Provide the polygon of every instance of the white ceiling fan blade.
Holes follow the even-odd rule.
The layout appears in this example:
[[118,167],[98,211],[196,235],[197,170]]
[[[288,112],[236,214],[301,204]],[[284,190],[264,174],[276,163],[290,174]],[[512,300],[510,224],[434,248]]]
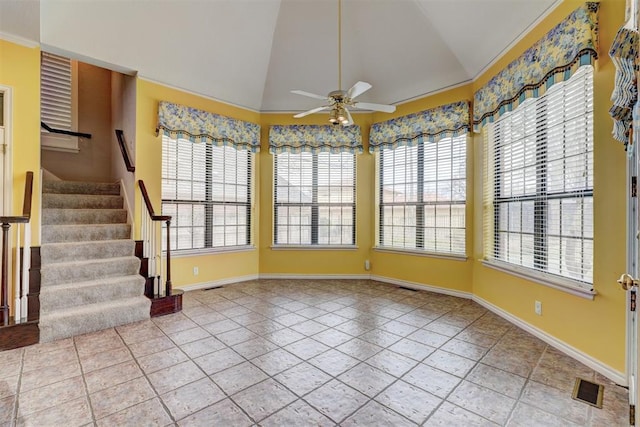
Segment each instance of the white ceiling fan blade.
[[293,116],[295,118],[301,118],[314,113],[325,110],[329,108],[328,106],[321,106],[323,107],[319,107],[300,113],[299,113]]
[[318,95],[316,94],[300,90],[293,90],[290,92],[295,94],[309,97],[322,100],[326,100],[328,99],[327,96]]
[[350,126],[354,124],[353,118],[352,118],[351,114],[347,108],[345,106],[346,119],[347,117],[348,122],[343,124],[343,126]]
[[372,88],[372,85],[366,82],[360,81],[356,82],[354,86],[349,89],[347,93],[347,98],[353,99],[365,92],[371,88]]
[[358,102],[354,104],[354,107],[361,109],[365,109],[370,110],[391,113],[395,112],[396,108],[396,107],[392,105],[388,105],[371,103],[362,102]]

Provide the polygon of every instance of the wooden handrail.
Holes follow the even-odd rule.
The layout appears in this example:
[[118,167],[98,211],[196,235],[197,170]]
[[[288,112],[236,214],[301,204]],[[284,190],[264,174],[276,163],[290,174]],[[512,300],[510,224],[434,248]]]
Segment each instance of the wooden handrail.
[[127,148],[123,130],[117,129],[115,131],[118,141],[118,142],[125,165],[128,172],[135,172],[135,167],[132,162]]
[[88,139],[92,138],[92,134],[70,131],[52,128],[45,123],[41,121],[41,127],[51,133],[62,134],[72,136],[80,137]]
[[172,292],[171,271],[171,261],[170,238],[170,226],[172,217],[167,215],[156,215],[155,213],[143,180],[138,180],[139,186],[149,215],[152,221],[165,221],[167,229],[166,240],[166,273],[165,292],[166,296],[171,296]]
[[156,215],[152,205],[145,185],[143,181],[139,180],[138,182],[140,187],[143,198],[148,212],[150,216],[153,221],[170,221],[172,217],[170,216]]
[[31,212],[31,205],[33,181],[33,172],[29,171],[26,174],[23,208],[23,214],[20,216],[0,216],[0,220],[2,231],[2,250],[1,259],[0,282],[0,310],[2,313],[2,324],[7,325],[9,320],[8,284],[8,275],[9,231],[12,223],[29,223]]
[[32,199],[33,177],[33,172],[29,171],[26,174],[24,197],[23,206],[23,212],[21,216],[0,216],[0,223],[12,224],[13,223],[28,223],[30,220]]

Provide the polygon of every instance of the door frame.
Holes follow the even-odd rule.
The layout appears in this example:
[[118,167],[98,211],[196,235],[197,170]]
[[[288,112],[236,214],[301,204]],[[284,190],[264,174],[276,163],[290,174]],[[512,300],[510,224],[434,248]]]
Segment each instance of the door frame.
[[[13,103],[12,102],[12,88],[4,85],[0,85],[0,91],[3,95],[3,116],[4,138],[4,155],[0,152],[2,156],[2,173],[0,177],[1,183],[3,188],[2,193],[2,199],[0,202],[0,212],[4,215],[11,215],[12,209],[13,182],[12,161],[12,147],[13,147],[12,121],[13,117],[12,112]],[[3,149],[0,145],[0,150]]]

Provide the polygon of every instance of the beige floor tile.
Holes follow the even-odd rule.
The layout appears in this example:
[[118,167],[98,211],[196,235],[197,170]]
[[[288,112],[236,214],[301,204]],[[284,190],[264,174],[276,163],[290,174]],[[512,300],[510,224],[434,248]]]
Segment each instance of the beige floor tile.
[[305,362],[284,371],[274,377],[276,380],[301,397],[331,380],[331,376],[317,368]]
[[20,417],[17,423],[18,426],[32,426],[36,427],[49,426],[63,426],[67,427],[82,426],[92,422],[92,416],[88,401],[86,397],[80,397],[80,398],[59,404],[54,407],[49,408]]
[[553,387],[547,386],[533,381],[529,381],[524,388],[520,401],[552,414],[566,419],[574,423],[582,425],[586,425],[589,406],[583,403],[573,400],[570,394],[561,391]]
[[131,380],[142,376],[143,374],[138,365],[134,360],[131,360],[126,362],[111,366],[85,374],[85,380],[89,394],[91,394]]
[[177,420],[187,417],[225,398],[223,391],[208,378],[204,378],[167,393],[160,396],[162,400],[169,410],[172,416]]
[[375,401],[370,401],[341,423],[340,425],[344,427],[357,426],[374,426],[405,427],[418,426],[415,423],[384,406]]
[[204,373],[193,361],[186,361],[152,373],[148,375],[148,379],[156,391],[157,394],[163,394],[165,393],[202,378],[206,375]]
[[503,425],[507,420],[511,411],[515,404],[516,400],[488,389],[466,381],[463,381],[447,398],[448,401],[498,424]]
[[397,381],[374,398],[377,402],[405,416],[415,423],[422,424],[437,407],[441,403],[441,399],[421,389],[403,381]]
[[226,399],[222,401],[206,407],[202,410],[185,418],[178,422],[178,425],[182,427],[201,427],[222,426],[245,427],[255,425],[252,421],[231,399]]
[[[69,363],[58,365],[53,368],[51,367],[45,367],[35,370],[23,373],[20,384],[20,391],[24,392],[49,385],[57,382],[82,375],[81,374],[80,364],[75,360]],[[0,380],[0,385],[2,381]]]
[[266,374],[250,362],[245,362],[212,375],[211,378],[226,394],[230,396],[268,378]]
[[18,416],[21,417],[49,408],[55,407],[69,401],[82,397],[86,395],[84,383],[81,376],[78,376],[22,393],[18,394],[18,399],[19,407]]
[[99,427],[124,426],[164,426],[173,425],[173,421],[161,404],[158,398],[143,402],[101,419],[96,422]]
[[526,379],[511,373],[480,363],[467,375],[466,380],[482,386],[515,399],[519,397],[523,387],[525,386]]
[[154,397],[155,393],[145,378],[141,377],[97,392],[90,395],[90,399],[96,420],[118,412],[122,410],[138,404]]
[[448,402],[444,402],[423,425],[426,427],[452,427],[456,426],[473,427],[497,427],[499,425],[480,416],[450,403]]
[[422,363],[420,363],[402,377],[402,380],[443,399],[447,397],[452,390],[460,383],[461,379],[453,375]]

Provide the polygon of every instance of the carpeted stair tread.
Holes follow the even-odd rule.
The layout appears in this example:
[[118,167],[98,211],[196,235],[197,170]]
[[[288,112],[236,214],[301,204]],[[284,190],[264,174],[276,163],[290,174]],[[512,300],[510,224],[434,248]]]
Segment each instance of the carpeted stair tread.
[[42,264],[48,264],[61,262],[86,260],[100,258],[108,258],[134,256],[135,242],[132,240],[119,239],[121,240],[108,240],[96,241],[74,242],[48,243],[42,245],[40,250]]
[[42,198],[42,208],[84,209],[123,209],[123,197],[114,195],[102,195],[80,194],[53,194],[43,193]]
[[134,298],[126,298],[57,310],[40,316],[39,325],[41,342],[49,342],[55,340],[96,331],[142,320],[149,319],[151,301],[142,295]]
[[40,292],[41,304],[40,303],[41,314],[51,313],[52,311],[87,304],[92,304],[124,298],[140,296],[144,291],[145,279],[138,274],[134,274],[126,276],[122,276],[70,283],[53,286],[43,287]]
[[123,209],[75,209],[53,208],[46,208],[42,210],[42,225],[80,224],[107,224],[126,223],[127,219],[127,212]]
[[113,277],[138,274],[140,269],[140,259],[134,256],[124,257],[63,262],[48,264],[43,264],[41,268],[41,289],[50,286],[54,286],[62,284]]
[[42,228],[42,243],[50,243],[106,240],[129,239],[131,235],[131,226],[127,224],[89,224],[85,225],[49,225]]
[[135,243],[131,238],[131,225],[127,224],[127,216],[119,183],[90,183],[48,180],[43,182],[42,209],[40,318],[39,323],[41,343],[56,340],[147,319],[150,317],[150,300],[144,296],[145,279],[139,275],[141,262],[134,254]]
[[43,193],[68,194],[84,194],[107,195],[120,195],[120,183],[100,183],[88,182],[66,181],[53,181],[45,180],[43,183]]

